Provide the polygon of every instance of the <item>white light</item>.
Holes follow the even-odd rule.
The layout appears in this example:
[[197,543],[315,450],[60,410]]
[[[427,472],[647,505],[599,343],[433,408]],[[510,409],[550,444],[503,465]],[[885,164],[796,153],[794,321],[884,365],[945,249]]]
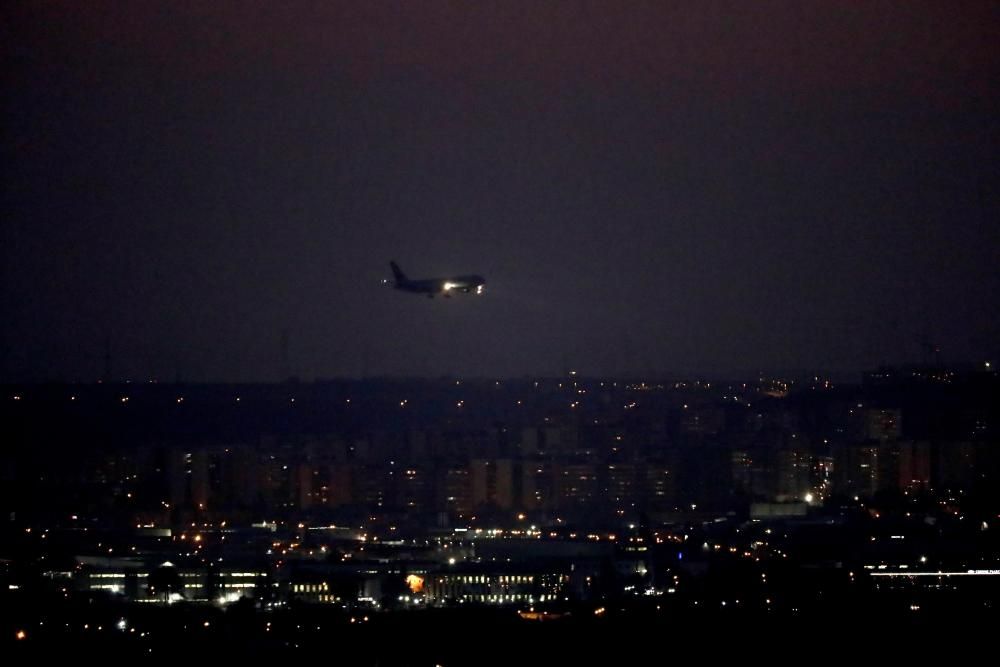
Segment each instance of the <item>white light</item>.
[[812,493],[806,493],[804,497],[804,501],[807,503],[812,503],[814,499],[814,497]]
[[956,571],[918,572],[874,572],[870,573],[871,576],[894,577],[942,577],[965,576],[1000,576],[1000,570],[978,570]]

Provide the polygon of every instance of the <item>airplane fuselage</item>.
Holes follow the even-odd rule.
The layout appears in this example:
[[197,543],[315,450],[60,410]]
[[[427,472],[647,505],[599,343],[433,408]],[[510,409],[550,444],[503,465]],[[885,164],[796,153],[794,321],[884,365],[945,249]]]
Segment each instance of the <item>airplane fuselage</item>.
[[396,265],[392,262],[394,276],[393,287],[398,290],[412,293],[425,294],[429,297],[440,295],[448,298],[453,294],[473,294],[480,295],[484,293],[485,279],[479,275],[465,275],[442,278],[419,279],[415,280],[407,278]]

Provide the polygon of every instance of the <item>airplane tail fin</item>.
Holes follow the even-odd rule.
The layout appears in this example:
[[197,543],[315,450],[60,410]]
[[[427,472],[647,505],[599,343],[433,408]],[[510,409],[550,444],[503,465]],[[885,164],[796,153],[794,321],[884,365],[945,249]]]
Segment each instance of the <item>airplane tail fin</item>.
[[407,278],[403,272],[396,263],[395,261],[391,261],[390,264],[396,283],[403,283],[407,282]]

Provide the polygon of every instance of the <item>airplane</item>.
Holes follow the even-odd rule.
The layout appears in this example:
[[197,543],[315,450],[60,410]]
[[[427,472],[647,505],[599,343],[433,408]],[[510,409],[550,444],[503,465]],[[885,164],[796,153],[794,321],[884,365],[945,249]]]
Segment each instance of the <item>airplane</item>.
[[[477,275],[466,275],[453,277],[413,280],[408,278],[393,260],[390,264],[395,280],[391,283],[395,289],[407,292],[425,294],[432,299],[436,294],[440,294],[447,298],[456,293],[483,295],[485,283],[484,277]],[[383,280],[383,284],[391,284],[388,280]]]

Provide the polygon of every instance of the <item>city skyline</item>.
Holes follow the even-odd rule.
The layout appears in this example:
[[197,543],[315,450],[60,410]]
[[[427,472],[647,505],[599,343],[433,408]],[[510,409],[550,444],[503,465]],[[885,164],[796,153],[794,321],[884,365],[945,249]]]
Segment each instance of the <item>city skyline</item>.
[[996,0],[708,1],[495,0],[153,1],[11,0],[0,5],[0,647],[18,663],[66,652],[71,660],[173,656],[391,666],[635,664],[844,654],[969,653],[997,612],[1000,589],[1000,5]]

